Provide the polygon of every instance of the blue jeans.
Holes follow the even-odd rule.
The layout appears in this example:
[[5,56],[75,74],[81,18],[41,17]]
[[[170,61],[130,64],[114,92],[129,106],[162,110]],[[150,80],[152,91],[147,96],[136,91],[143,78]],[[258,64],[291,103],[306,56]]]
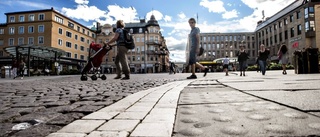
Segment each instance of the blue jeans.
[[260,69],[262,73],[262,75],[265,75],[266,71],[266,61],[260,60],[259,59],[259,63]]

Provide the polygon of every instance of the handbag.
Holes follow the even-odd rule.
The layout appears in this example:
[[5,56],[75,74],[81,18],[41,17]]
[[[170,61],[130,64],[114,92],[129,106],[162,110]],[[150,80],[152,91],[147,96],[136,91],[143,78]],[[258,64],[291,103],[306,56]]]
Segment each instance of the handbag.
[[201,46],[199,50],[199,52],[198,56],[201,56],[204,52],[204,48]]

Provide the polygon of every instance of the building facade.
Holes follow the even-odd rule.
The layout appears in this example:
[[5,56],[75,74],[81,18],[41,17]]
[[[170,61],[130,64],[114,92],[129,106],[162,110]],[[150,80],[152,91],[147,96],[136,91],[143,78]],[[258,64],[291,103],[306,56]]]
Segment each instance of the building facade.
[[257,39],[256,41],[259,45],[263,44],[270,49],[271,55],[271,60],[275,60],[277,57],[277,53],[281,45],[286,44],[289,50],[290,63],[294,62],[293,61],[294,52],[298,50],[302,50],[306,48],[320,48],[320,29],[316,29],[320,24],[320,1],[316,0],[296,0],[291,4],[272,16],[267,18],[263,21],[259,21],[257,27],[255,31]]
[[[241,32],[237,33],[200,33],[200,45],[204,48],[204,52],[203,55],[199,56],[198,59],[200,64],[207,66],[213,71],[217,69],[218,65],[212,60],[223,58],[227,56],[231,58],[237,57],[236,55],[239,50],[241,45],[245,47],[246,52],[250,55],[249,64],[254,64],[255,62],[255,58],[257,55],[257,46],[255,42],[255,33],[253,32]],[[189,57],[190,39],[189,39],[187,43],[186,62],[188,62]]]
[[[167,72],[169,65],[169,52],[167,47],[166,42],[160,31],[160,26],[154,16],[153,14],[148,22],[146,22],[145,19],[140,19],[140,22],[135,22],[125,23],[125,29],[129,31],[131,35],[133,35],[134,40],[135,44],[135,49],[129,50],[128,53],[128,61],[130,68],[131,73],[150,73]],[[105,41],[107,42],[111,40],[115,35],[114,31],[116,27],[115,25],[106,24],[101,27],[101,34],[97,34],[97,42],[101,44]],[[113,48],[107,55],[104,60],[102,67],[103,67],[104,72],[108,73],[112,73],[116,71],[114,62],[117,51],[117,48]]]
[[[66,55],[62,55],[62,58],[75,60],[75,64],[78,62],[86,62],[88,54],[89,45],[91,41],[95,41],[96,35],[94,31],[67,17],[52,8],[50,9],[38,10],[30,11],[16,12],[6,13],[7,22],[0,25],[0,56],[16,56],[14,55],[9,55],[4,49],[8,47],[24,45],[32,45],[50,47],[60,49],[66,52]],[[68,60],[61,59],[61,62],[65,61],[68,62]],[[70,69],[70,65],[68,67],[66,68]]]

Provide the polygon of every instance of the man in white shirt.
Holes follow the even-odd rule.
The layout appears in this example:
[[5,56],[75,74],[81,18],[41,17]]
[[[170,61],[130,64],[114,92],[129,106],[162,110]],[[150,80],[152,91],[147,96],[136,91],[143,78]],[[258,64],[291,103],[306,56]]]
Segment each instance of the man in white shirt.
[[223,60],[223,68],[226,73],[226,76],[228,76],[228,68],[230,61],[230,60],[227,55]]

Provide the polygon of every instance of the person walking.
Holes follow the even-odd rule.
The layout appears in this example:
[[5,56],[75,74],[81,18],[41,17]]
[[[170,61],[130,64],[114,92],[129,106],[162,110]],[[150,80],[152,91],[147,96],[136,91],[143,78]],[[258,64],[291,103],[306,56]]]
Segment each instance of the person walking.
[[18,73],[20,76],[22,80],[24,78],[24,74],[25,66],[26,65],[24,61],[22,59],[19,64],[19,73]]
[[197,75],[196,77],[195,72],[196,67],[198,67],[202,70],[204,71],[204,78],[207,75],[208,69],[196,61],[196,58],[200,51],[200,30],[197,26],[196,28],[196,20],[194,18],[190,18],[188,22],[191,28],[191,31],[189,35],[190,48],[189,53],[189,66],[191,66],[191,76],[187,77],[187,79],[197,79]]
[[260,47],[260,49],[258,53],[258,60],[260,68],[262,75],[265,75],[266,71],[267,64],[267,60],[269,56],[270,52],[268,49],[267,50],[263,44],[261,44]]
[[245,76],[245,71],[247,67],[247,60],[249,57],[249,56],[245,50],[244,51],[244,46],[242,45],[241,44],[240,49],[237,53],[239,65],[240,75],[241,77],[242,75]]
[[170,69],[169,74],[175,73],[174,74],[176,73],[175,69],[175,65],[174,62],[171,62],[170,65]]
[[224,71],[226,74],[224,75],[228,76],[228,72],[230,60],[228,56],[226,56],[223,60],[223,67]]
[[283,70],[282,74],[285,75],[287,74],[286,70],[286,66],[288,62],[288,50],[287,46],[283,44],[279,49],[278,52],[279,65],[280,63],[282,66],[282,70]]
[[125,26],[123,20],[119,20],[116,22],[116,26],[115,35],[109,42],[104,42],[104,44],[109,45],[107,46],[111,47],[110,43],[112,43],[116,41],[117,50],[117,54],[115,60],[116,70],[117,76],[113,79],[120,79],[122,73],[126,76],[121,79],[122,80],[129,80],[130,78],[130,70],[128,64],[127,57],[128,49],[124,46],[125,38],[123,33],[123,29]]
[[17,70],[18,72],[17,67],[18,69],[18,63],[16,59],[13,59],[12,68],[11,66],[13,78],[14,80],[17,76]]

